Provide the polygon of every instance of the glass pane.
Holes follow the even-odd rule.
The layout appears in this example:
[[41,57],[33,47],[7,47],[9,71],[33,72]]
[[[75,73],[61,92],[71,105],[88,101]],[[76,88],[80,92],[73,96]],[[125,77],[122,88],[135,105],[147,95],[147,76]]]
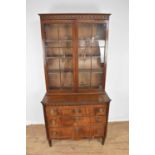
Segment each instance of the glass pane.
[[98,47],[92,47],[91,50],[91,55],[94,56],[100,56],[100,48]]
[[54,48],[50,47],[52,48],[48,47],[46,49],[47,57],[53,57],[51,56],[55,57],[53,56],[59,56],[60,55],[59,50],[59,48]]
[[71,24],[63,24],[59,25],[59,39],[62,40],[71,40],[72,38],[72,28]]
[[60,73],[51,73],[48,75],[49,89],[59,89],[60,87]]
[[91,69],[91,58],[90,57],[82,56],[84,57],[79,57],[78,63],[79,69]]
[[61,72],[61,86],[64,88],[71,88],[72,86],[73,81],[73,77],[72,72]]
[[47,60],[48,71],[60,70],[59,69],[59,58],[54,57]]
[[72,69],[72,58],[69,58],[64,56],[64,58],[61,58],[60,61],[60,69],[63,70],[67,71]]
[[102,89],[103,73],[102,72],[100,73],[96,72],[92,72],[91,79],[91,87],[93,88],[97,88]]
[[72,24],[63,24],[65,23],[60,24],[56,24],[48,23],[50,24],[45,24],[45,47],[47,64],[48,76],[49,89],[72,89],[73,83],[73,75],[72,56],[73,56],[72,51],[73,53],[72,44]]
[[82,23],[78,24],[78,58],[79,78],[79,87],[82,88],[91,88],[102,89],[103,81],[103,68],[104,64],[105,38],[106,31],[105,30],[106,26],[105,24],[95,23],[93,24]]
[[71,57],[72,55],[72,50],[74,49],[67,47],[65,48],[60,48],[60,54],[63,55]]
[[58,25],[56,24],[46,24],[45,27],[45,32],[46,40],[58,40]]
[[54,48],[58,47],[56,48],[60,47],[64,47],[68,48],[72,47],[72,41],[67,41],[69,40],[65,41],[60,41],[62,40],[58,41],[47,41],[45,42],[45,46],[46,48],[51,47],[56,47]]
[[60,43],[60,47],[72,47],[72,41],[60,41],[59,45]]
[[72,25],[70,24],[45,24],[45,33],[46,41],[57,40],[72,40]]
[[80,71],[79,74],[79,87],[82,88],[89,88],[90,86],[90,72],[84,72]]
[[63,47],[59,48],[53,47],[47,47],[46,49],[47,57],[54,57],[58,56],[56,57],[61,56],[65,56],[63,55],[71,57],[72,55],[72,48],[65,47],[67,48]]
[[92,25],[91,24],[87,24],[86,22],[86,24],[82,23],[80,24],[78,24],[78,39],[81,40],[88,40],[86,39],[91,38],[92,34]]
[[80,47],[78,50],[78,54],[80,57],[89,56],[91,55],[91,48],[89,47]]
[[93,36],[95,40],[105,40],[105,26],[107,25],[103,24],[94,24],[93,27]]
[[92,69],[97,69],[101,70],[102,68],[102,64],[99,56],[93,56],[92,59]]

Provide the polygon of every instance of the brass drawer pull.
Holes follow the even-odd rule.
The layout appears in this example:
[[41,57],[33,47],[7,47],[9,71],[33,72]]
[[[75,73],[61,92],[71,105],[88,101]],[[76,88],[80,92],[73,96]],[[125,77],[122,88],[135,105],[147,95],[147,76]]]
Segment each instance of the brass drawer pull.
[[55,120],[52,120],[51,122],[52,126],[56,125],[56,124]]
[[99,108],[99,112],[104,112],[103,108]]
[[53,109],[51,109],[50,112],[52,115],[57,113],[57,111]]
[[75,117],[75,120],[78,121],[81,119],[79,117]]

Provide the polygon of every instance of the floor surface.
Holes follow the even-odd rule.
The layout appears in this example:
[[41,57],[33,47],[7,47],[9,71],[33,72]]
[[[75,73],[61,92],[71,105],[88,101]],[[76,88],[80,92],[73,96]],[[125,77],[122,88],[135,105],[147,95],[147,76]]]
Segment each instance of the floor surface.
[[104,145],[101,145],[101,140],[99,139],[85,140],[75,140],[77,141],[69,140],[54,140],[53,143],[53,147],[49,147],[48,143],[46,139],[45,129],[44,125],[33,125],[27,126],[27,145],[26,149],[27,153],[26,155],[128,155],[128,122],[113,122],[108,124],[108,132],[106,140]]

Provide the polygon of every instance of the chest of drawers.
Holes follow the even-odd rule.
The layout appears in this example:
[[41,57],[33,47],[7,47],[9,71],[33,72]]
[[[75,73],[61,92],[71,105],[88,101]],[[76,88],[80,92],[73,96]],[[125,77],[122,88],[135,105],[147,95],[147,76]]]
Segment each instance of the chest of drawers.
[[77,96],[66,96],[66,100],[63,99],[63,101],[57,96],[58,97],[45,96],[42,102],[43,104],[46,128],[47,138],[51,147],[52,143],[52,139],[78,139],[89,138],[87,139],[96,138],[102,138],[102,144],[104,144],[104,141],[106,136],[108,117],[108,113],[110,100],[106,94],[104,95],[100,95],[100,97],[95,96],[97,97],[93,99],[92,98],[92,97],[86,99],[82,98],[81,99]]

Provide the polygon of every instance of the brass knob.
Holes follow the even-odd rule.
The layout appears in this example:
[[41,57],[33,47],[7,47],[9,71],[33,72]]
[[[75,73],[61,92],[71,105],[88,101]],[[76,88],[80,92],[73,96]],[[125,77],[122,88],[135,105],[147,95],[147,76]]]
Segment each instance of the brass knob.
[[56,124],[55,120],[52,120],[51,123],[53,126]]
[[81,119],[79,117],[75,117],[76,122],[77,121]]
[[52,114],[56,114],[56,110],[52,109],[51,109],[50,113]]
[[101,108],[100,107],[99,112],[103,112],[103,108]]

